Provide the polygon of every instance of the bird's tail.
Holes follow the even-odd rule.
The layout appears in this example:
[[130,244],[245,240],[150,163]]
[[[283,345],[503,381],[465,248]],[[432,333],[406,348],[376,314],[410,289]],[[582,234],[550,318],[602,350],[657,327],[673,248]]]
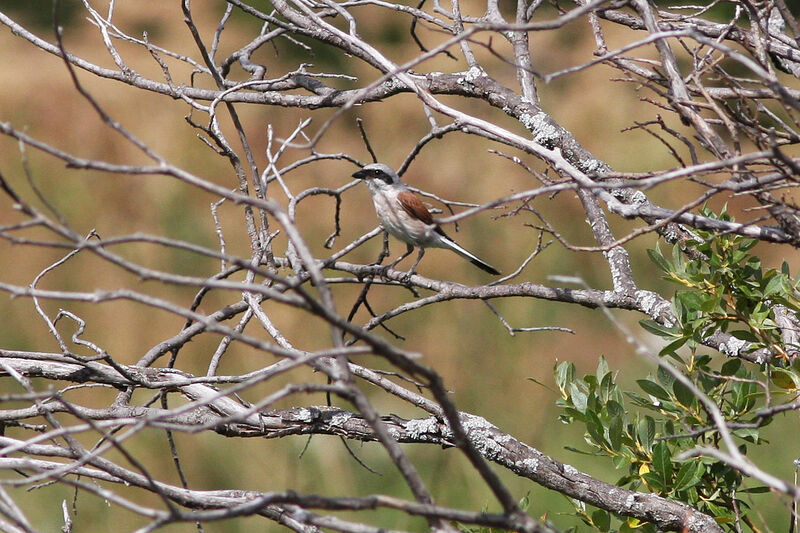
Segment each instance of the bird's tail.
[[450,249],[462,257],[468,260],[473,264],[487,272],[494,275],[499,275],[502,273],[489,264],[485,262],[456,243],[448,237],[446,237],[446,241],[449,245]]

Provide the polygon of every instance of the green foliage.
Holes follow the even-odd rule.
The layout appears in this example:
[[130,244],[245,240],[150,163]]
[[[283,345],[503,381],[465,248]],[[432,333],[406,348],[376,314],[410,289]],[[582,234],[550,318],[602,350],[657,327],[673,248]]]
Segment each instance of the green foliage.
[[[660,366],[655,375],[636,381],[643,393],[621,390],[605,360],[601,357],[596,373],[578,379],[573,363],[562,362],[555,369],[556,383],[562,397],[556,402],[561,409],[560,421],[567,424],[582,423],[586,429],[584,436],[589,451],[571,450],[609,458],[616,468],[625,472],[615,483],[633,490],[646,490],[687,503],[716,518],[722,524],[732,524],[735,520],[732,494],[746,492],[740,488],[742,476],[726,465],[705,457],[679,461],[674,458],[683,451],[699,446],[717,447],[720,436],[714,428],[713,423],[692,392]],[[683,367],[683,372],[727,413],[734,413],[735,419],[752,421],[757,397],[761,396],[755,384],[756,376],[736,360],[728,361],[720,372],[711,370],[709,357],[697,357],[692,372]],[[602,509],[591,512],[576,506],[578,517],[598,531],[611,531],[611,515]],[[762,444],[758,427],[733,431],[742,442],[742,450],[745,454],[747,443]],[[647,532],[655,531],[650,524],[642,524],[630,520],[623,523],[618,530]],[[740,498],[737,503],[741,513],[747,512],[748,504]]]
[[[751,447],[766,444],[759,430],[772,421],[773,407],[796,399],[800,388],[799,363],[791,361],[787,351],[797,348],[784,346],[773,310],[777,303],[794,312],[800,311],[796,296],[797,284],[790,278],[786,264],[780,271],[763,269],[760,259],[750,254],[757,241],[734,235],[715,235],[698,232],[702,240],[675,249],[670,260],[656,250],[649,250],[651,258],[669,280],[681,286],[672,299],[677,324],[669,328],[650,320],[641,322],[644,329],[668,341],[659,355],[670,357],[672,372],[663,363],[654,374],[636,381],[639,391],[626,391],[619,387],[605,359],[601,357],[595,374],[578,378],[573,363],[563,362],[555,367],[555,380],[559,393],[560,420],[567,424],[579,423],[585,426],[584,440],[589,450],[571,450],[607,458],[623,473],[616,483],[629,489],[649,491],[690,505],[715,518],[720,525],[734,531],[737,521],[754,529],[747,494],[766,490],[724,463],[706,456],[683,459],[682,452],[698,447],[718,448],[722,437],[699,398],[700,393],[719,407],[743,455]],[[715,330],[727,331],[739,338],[753,343],[753,349],[767,348],[774,356],[769,364],[754,365],[735,358],[716,363],[710,355],[698,353],[703,338]],[[602,510],[591,510],[574,501],[577,515],[596,531],[655,531],[652,524],[621,520]],[[718,219],[732,220],[724,210]],[[705,217],[714,214],[704,209]]]
[[[784,262],[780,271],[773,269],[763,270],[760,258],[749,253],[758,240],[730,234],[715,236],[709,232],[697,230],[700,241],[687,243],[686,248],[702,259],[686,260],[682,248],[674,246],[671,261],[664,257],[659,250],[648,250],[651,259],[665,275],[665,279],[685,287],[675,292],[673,307],[680,323],[671,329],[652,321],[642,321],[642,327],[671,341],[660,353],[674,355],[676,350],[685,345],[694,351],[703,337],[716,330],[728,332],[739,339],[753,343],[753,350],[765,348],[781,358],[788,359],[787,350],[797,348],[784,346],[774,314],[774,305],[782,305],[794,313],[800,312],[800,303],[796,297],[797,285],[790,277],[788,265]],[[704,208],[701,215],[731,222],[733,218],[724,210],[718,215]]]

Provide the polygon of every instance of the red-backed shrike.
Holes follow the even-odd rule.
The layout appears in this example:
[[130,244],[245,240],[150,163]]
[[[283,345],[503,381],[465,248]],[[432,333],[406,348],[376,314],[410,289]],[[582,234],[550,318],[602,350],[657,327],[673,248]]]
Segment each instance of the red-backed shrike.
[[485,271],[498,276],[499,271],[460,246],[447,236],[434,220],[430,212],[414,193],[400,181],[399,177],[393,169],[383,163],[374,163],[365,166],[351,176],[365,181],[371,192],[376,212],[382,226],[387,232],[407,244],[407,252],[392,263],[390,268],[412,253],[415,247],[419,247],[419,254],[408,275],[412,275],[423,256],[425,247],[448,248]]

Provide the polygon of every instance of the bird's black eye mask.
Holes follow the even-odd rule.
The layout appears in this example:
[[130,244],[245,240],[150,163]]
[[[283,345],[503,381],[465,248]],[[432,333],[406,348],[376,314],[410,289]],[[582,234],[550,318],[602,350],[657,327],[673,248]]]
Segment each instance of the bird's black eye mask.
[[379,169],[362,169],[353,174],[353,178],[354,177],[361,179],[378,179],[384,182],[389,185],[393,183],[392,177],[383,171]]
[[393,180],[391,176],[380,170],[374,169],[372,173],[375,179],[379,179],[389,185],[393,183]]

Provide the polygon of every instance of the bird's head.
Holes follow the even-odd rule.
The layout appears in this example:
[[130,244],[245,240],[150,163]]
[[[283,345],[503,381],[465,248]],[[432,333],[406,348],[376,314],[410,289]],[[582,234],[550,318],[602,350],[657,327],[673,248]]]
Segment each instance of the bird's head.
[[362,169],[352,174],[353,177],[366,181],[371,190],[380,190],[388,187],[392,185],[400,183],[400,178],[394,170],[386,164],[380,163],[373,163],[363,167]]

